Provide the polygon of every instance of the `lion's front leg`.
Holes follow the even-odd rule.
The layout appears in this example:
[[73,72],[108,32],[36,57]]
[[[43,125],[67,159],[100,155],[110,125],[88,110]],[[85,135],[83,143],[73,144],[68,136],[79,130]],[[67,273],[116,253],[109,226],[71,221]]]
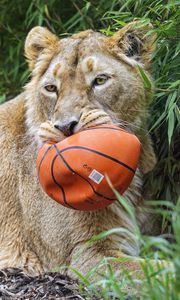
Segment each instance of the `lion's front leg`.
[[36,255],[26,244],[26,243],[21,240],[21,238],[14,239],[12,239],[8,241],[6,238],[6,243],[1,245],[0,254],[0,269],[9,268],[19,268],[30,274],[39,274],[45,271],[42,264],[40,260]]
[[76,271],[80,272],[84,276],[89,277],[89,280],[93,282],[102,276],[106,275],[108,268],[109,264],[115,272],[117,272],[123,276],[122,274],[127,271],[135,278],[139,278],[143,277],[143,273],[142,264],[143,260],[139,258],[135,258],[128,256],[124,254],[120,251],[109,250],[104,248],[100,248],[96,246],[79,245],[73,252],[72,254],[70,272],[72,276],[72,267]]
[[2,162],[4,158],[4,164],[1,165],[0,170],[0,269],[7,268],[20,268],[30,273],[39,273],[43,271],[42,265],[39,259],[31,247],[30,241],[27,241],[28,237],[26,236],[23,224],[23,213],[19,198],[18,179],[16,171],[17,170],[12,168],[11,157],[7,161],[3,156]]
[[[134,287],[142,281],[147,277],[147,272],[150,276],[153,274],[158,274],[152,276],[161,276],[162,270],[166,268],[171,266],[168,262],[159,260],[155,261],[150,259],[148,260],[138,257],[132,257],[124,254],[120,251],[116,250],[109,250],[101,248],[101,249],[95,246],[88,247],[87,245],[81,245],[76,248],[73,253],[71,263],[70,271],[71,277],[74,270],[79,272],[84,276],[91,282],[94,283],[103,278],[109,279],[110,276],[109,271],[111,269],[115,277],[118,282],[122,282],[122,280],[125,276],[130,285],[124,288],[128,290],[131,289],[131,283],[133,282]],[[73,267],[73,272],[71,271]]]

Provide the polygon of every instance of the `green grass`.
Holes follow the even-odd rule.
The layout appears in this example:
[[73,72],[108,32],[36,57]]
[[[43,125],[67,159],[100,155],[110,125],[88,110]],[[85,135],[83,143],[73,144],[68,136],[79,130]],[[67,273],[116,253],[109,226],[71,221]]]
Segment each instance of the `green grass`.
[[[48,1],[42,0],[19,0],[15,1],[0,0],[0,9],[0,103],[6,101],[19,93],[29,77],[29,72],[23,55],[24,41],[28,32],[33,26],[40,25],[45,26],[62,37],[67,36],[73,33],[90,28],[97,30],[109,35],[134,19],[138,19],[145,23],[151,22],[157,35],[157,46],[153,58],[152,71],[155,87],[155,94],[150,107],[150,112],[148,123],[158,160],[157,167],[146,176],[145,183],[153,193],[153,198],[160,201],[152,201],[152,207],[163,216],[162,231],[175,234],[175,242],[170,243],[163,237],[143,237],[137,229],[137,237],[141,246],[141,256],[147,260],[147,265],[144,269],[145,277],[139,281],[140,289],[135,285],[135,295],[131,297],[126,289],[127,285],[133,287],[134,281],[126,271],[124,276],[114,273],[107,261],[100,262],[107,265],[107,272],[102,276],[102,280],[92,285],[80,274],[81,280],[101,299],[115,299],[150,299],[154,300],[173,299],[180,299],[180,200],[177,201],[180,189],[179,187],[180,169],[179,163],[180,131],[179,123],[180,119],[179,110],[179,64],[180,40],[178,35],[180,30],[180,15],[178,6],[180,2],[175,0],[94,0],[90,1],[84,0],[52,0]],[[151,269],[149,259],[159,259],[169,260],[173,263],[174,271],[165,267],[163,272],[163,279]],[[144,80],[147,88],[149,87],[149,79],[144,77],[143,70],[138,69]],[[102,233],[98,239],[109,233]],[[134,212],[129,212],[132,218]],[[101,292],[97,290],[101,286]]]
[[[112,261],[118,263],[125,259],[106,258],[102,259],[94,269],[90,270],[86,277],[85,277],[76,270],[72,270],[78,277],[82,285],[86,286],[88,291],[97,299],[123,299],[160,300],[176,300],[180,299],[180,197],[176,205],[169,202],[162,203],[169,207],[168,213],[167,215],[167,210],[161,210],[161,214],[165,214],[167,218],[171,221],[174,231],[174,241],[170,243],[163,236],[155,237],[142,236],[137,226],[133,210],[132,209],[121,196],[116,194],[118,200],[134,223],[137,229],[136,232],[136,238],[140,244],[141,252],[141,257],[145,261],[142,263],[143,277],[134,276],[126,269],[119,269],[118,271],[112,268],[111,263]],[[122,232],[130,235],[125,228],[115,228],[114,229],[101,233],[97,236],[93,237],[90,243],[92,243],[116,232]],[[90,278],[96,277],[97,273],[99,279],[92,284]],[[105,270],[102,273],[102,266],[104,266]],[[162,205],[161,201],[157,204]]]

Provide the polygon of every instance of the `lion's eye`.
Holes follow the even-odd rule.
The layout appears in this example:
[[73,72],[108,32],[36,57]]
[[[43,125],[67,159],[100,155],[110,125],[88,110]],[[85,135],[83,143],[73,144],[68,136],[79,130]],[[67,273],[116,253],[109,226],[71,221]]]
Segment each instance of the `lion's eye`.
[[57,87],[54,85],[46,85],[44,88],[49,92],[57,92]]
[[93,85],[96,86],[102,85],[106,83],[105,82],[108,80],[108,76],[104,75],[101,75],[97,76],[94,80]]

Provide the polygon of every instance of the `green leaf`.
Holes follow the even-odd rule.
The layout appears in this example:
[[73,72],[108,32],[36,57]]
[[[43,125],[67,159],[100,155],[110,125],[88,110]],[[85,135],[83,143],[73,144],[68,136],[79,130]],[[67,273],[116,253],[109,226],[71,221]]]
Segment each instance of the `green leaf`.
[[173,133],[174,129],[175,122],[174,115],[174,111],[171,111],[171,112],[168,119],[168,138],[169,146],[170,146]]
[[170,111],[170,110],[176,99],[177,95],[177,91],[172,92],[174,93],[169,94],[168,98],[167,99],[165,108],[167,112]]
[[145,89],[150,90],[152,89],[152,83],[150,79],[143,69],[143,68],[138,65],[137,67],[138,71],[138,72],[144,83],[144,85]]
[[127,23],[123,21],[115,19],[114,20],[115,22],[120,25],[124,27],[125,25],[126,27]]
[[128,239],[128,237],[129,235],[129,238],[133,238],[134,240],[134,234],[131,233],[128,229],[124,228],[114,228],[106,231],[104,231],[97,235],[92,237],[90,241],[89,242],[91,243],[99,240],[113,234],[117,234],[122,233],[120,234],[125,234]]
[[180,86],[180,80],[178,80],[174,82],[169,86],[170,90],[171,88],[175,88],[179,86]]
[[159,126],[160,126],[161,123],[164,122],[166,115],[166,114],[164,111],[157,120],[150,129],[149,132],[151,132],[151,131]]

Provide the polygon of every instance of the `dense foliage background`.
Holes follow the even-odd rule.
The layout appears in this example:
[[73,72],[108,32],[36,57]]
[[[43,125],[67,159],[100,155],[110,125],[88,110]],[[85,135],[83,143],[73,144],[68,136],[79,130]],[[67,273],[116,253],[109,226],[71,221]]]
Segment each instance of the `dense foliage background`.
[[[150,107],[149,124],[149,130],[152,136],[158,160],[155,170],[147,175],[146,183],[152,188],[154,195],[153,200],[157,199],[166,200],[161,202],[162,206],[161,211],[165,216],[163,208],[168,207],[169,215],[168,222],[162,222],[162,228],[172,225],[176,239],[176,243],[171,245],[165,240],[160,238],[149,240],[138,237],[142,245],[141,256],[146,257],[162,257],[166,259],[171,259],[175,268],[175,274],[165,270],[166,281],[160,280],[146,269],[145,274],[145,280],[142,286],[146,289],[141,291],[143,299],[151,299],[155,300],[164,299],[179,299],[180,295],[180,223],[180,200],[175,209],[179,190],[180,167],[177,162],[180,157],[180,129],[178,124],[180,120],[178,102],[178,91],[180,84],[178,77],[180,62],[178,58],[180,50],[180,40],[178,34],[180,30],[180,14],[178,8],[179,1],[173,0],[79,0],[18,0],[14,1],[0,0],[0,103],[6,101],[19,93],[29,77],[29,73],[23,52],[25,38],[29,30],[34,26],[40,25],[48,27],[52,31],[62,37],[89,28],[100,30],[104,33],[110,35],[115,31],[134,19],[140,19],[145,23],[151,22],[157,35],[157,47],[153,57],[152,72],[155,84],[155,95]],[[109,299],[109,293],[113,290],[113,295],[118,295],[118,299],[127,299],[122,292],[120,285],[126,284],[129,277],[124,281],[117,281],[112,269],[108,269],[109,274],[105,281],[98,283],[105,291],[102,299]],[[79,274],[82,281],[88,285],[88,280]],[[154,245],[160,250],[154,252]],[[133,281],[128,281],[130,285]]]

